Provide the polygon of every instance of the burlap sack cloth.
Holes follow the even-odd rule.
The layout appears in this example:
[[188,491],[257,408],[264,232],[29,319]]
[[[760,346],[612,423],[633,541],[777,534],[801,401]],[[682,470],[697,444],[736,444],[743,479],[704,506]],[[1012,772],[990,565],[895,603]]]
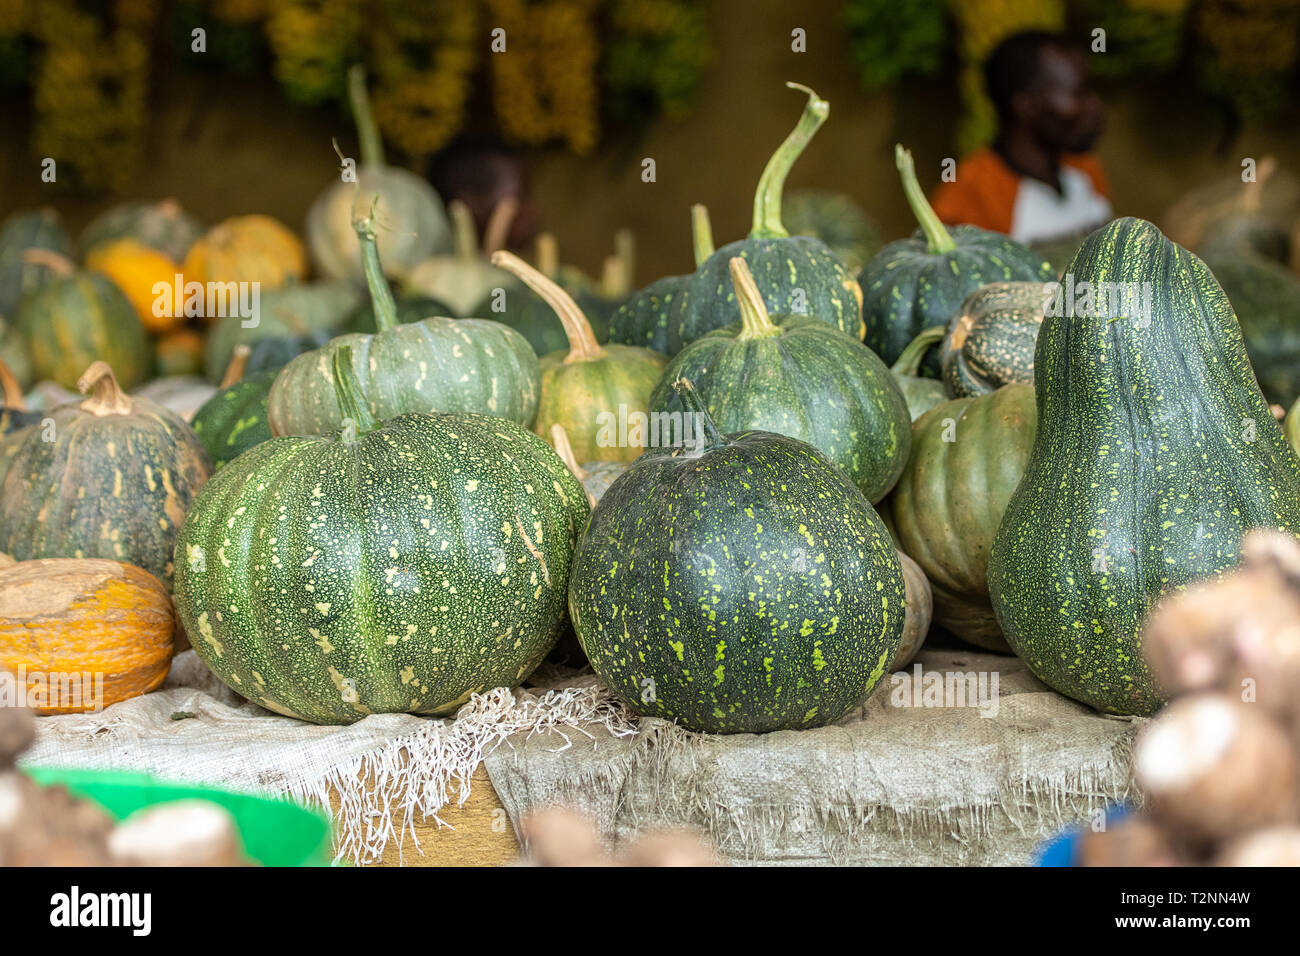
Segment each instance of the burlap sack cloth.
[[[559,801],[589,811],[613,845],[649,828],[687,825],[702,828],[731,862],[870,864],[1024,864],[1035,845],[1058,828],[1126,795],[1132,722],[1105,718],[1046,689],[1013,657],[928,649],[919,656],[922,674],[941,673],[940,693],[911,670],[884,683],[868,702],[837,725],[816,730],[722,737],[691,734],[661,720],[635,718],[591,676],[548,676],[529,689],[492,691],[469,702],[452,721],[401,715],[375,715],[346,728],[320,727],[273,714],[236,696],[209,673],[192,651],[178,656],[163,690],[90,714],[42,718],[26,765],[122,769],[324,805],[333,787],[337,853],[358,863],[377,859],[389,840],[408,838],[393,825],[394,810],[434,820],[442,806],[467,799],[470,776],[482,761],[513,823],[534,807]],[[959,675],[985,679],[985,697],[954,698]]]

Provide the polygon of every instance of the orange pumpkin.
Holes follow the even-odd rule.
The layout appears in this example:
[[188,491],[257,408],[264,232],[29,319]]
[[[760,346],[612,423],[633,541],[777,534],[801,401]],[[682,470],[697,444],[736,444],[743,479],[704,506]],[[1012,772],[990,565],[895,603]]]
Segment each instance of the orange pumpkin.
[[[304,246],[294,233],[274,218],[261,215],[248,215],[229,218],[211,229],[190,248],[182,268],[186,282],[258,282],[263,293],[278,288],[288,282],[304,278],[307,266]],[[207,316],[209,323],[221,316]]]
[[168,307],[156,314],[154,304],[158,297],[154,291],[155,283],[165,283],[169,291],[174,287],[176,275],[181,272],[180,266],[166,255],[130,238],[123,238],[104,243],[93,248],[86,257],[85,267],[106,276],[120,288],[134,307],[146,329],[156,334],[169,331],[184,322],[184,316],[173,314],[170,293],[166,301]]
[[0,567],[0,671],[25,675],[26,699],[39,714],[55,714],[91,711],[157,689],[168,674],[177,624],[174,606],[161,582],[143,569],[119,562],[99,559],[36,559]]

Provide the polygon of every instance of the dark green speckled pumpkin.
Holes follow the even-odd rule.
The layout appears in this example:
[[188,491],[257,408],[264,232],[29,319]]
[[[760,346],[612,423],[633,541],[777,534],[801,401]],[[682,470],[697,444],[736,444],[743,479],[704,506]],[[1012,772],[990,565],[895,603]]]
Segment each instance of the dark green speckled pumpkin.
[[72,243],[57,211],[49,206],[40,209],[15,212],[0,223],[0,317],[13,320],[23,300],[61,273],[50,265],[50,260],[44,257],[27,255],[32,251],[52,253],[65,259],[73,255]]
[[843,469],[873,504],[883,498],[902,472],[911,444],[911,420],[904,397],[889,369],[865,345],[812,316],[769,316],[744,260],[737,257],[730,263],[736,296],[741,305],[741,323],[711,332],[687,346],[670,362],[649,402],[651,413],[680,414],[684,409],[675,384],[680,378],[690,382],[722,432],[757,430],[774,432],[807,441]]
[[429,317],[414,323],[398,324],[395,303],[379,262],[374,221],[368,217],[354,223],[362,248],[362,257],[379,327],[374,335],[350,333],[337,337],[319,349],[295,357],[280,372],[268,398],[268,416],[274,435],[329,435],[342,426],[332,366],[333,352],[347,346],[367,409],[380,420],[411,412],[470,412],[504,418],[528,426],[536,416],[541,388],[537,357],[522,335],[496,321]]
[[950,397],[987,394],[1005,385],[1032,383],[1035,345],[1051,287],[1039,281],[989,283],[968,295],[950,322],[938,354],[945,387]]
[[946,229],[929,204],[917,180],[911,153],[896,145],[896,161],[906,197],[921,227],[913,237],[890,243],[866,264],[857,277],[862,291],[866,343],[889,364],[895,361],[910,341],[923,329],[948,322],[969,293],[988,283],[998,281],[1053,281],[1057,275],[1045,259],[1002,234],[967,225]]
[[183,419],[154,402],[123,393],[106,363],[96,361],[80,379],[79,388],[93,393],[85,401],[62,406],[46,414],[49,424],[37,424],[6,436],[0,453],[0,550],[20,560],[35,558],[104,558],[138,565],[169,585],[172,577],[173,550],[181,524],[195,495],[210,476],[211,466],[201,443]]
[[[682,275],[666,276],[633,293],[609,318],[608,340],[612,343],[645,347],[669,355],[669,330],[684,312],[694,272]],[[715,251],[708,211],[703,204],[692,206],[692,235],[696,269],[700,267]]]
[[222,388],[198,409],[191,424],[212,460],[214,470],[218,470],[242,453],[272,437],[266,409],[267,396],[279,370],[267,370],[248,375]]
[[477,692],[521,683],[544,658],[560,631],[573,547],[589,513],[581,485],[544,441],[512,422],[475,414],[403,415],[377,425],[360,400],[345,346],[332,355],[344,417],[357,424],[345,437],[277,437],[246,452],[217,473],[191,508],[177,546],[176,605],[194,648],[216,675],[237,692],[273,711],[322,724],[349,724],[372,713],[450,714]]
[[669,355],[710,331],[740,321],[740,308],[732,289],[729,262],[738,255],[746,261],[770,314],[809,314],[859,339],[862,335],[862,293],[857,281],[822,240],[809,236],[790,236],[781,219],[783,185],[790,168],[829,114],[829,104],[806,87],[788,82],[787,86],[807,93],[808,101],[798,124],[769,160],[760,179],[754,198],[752,228],[747,238],[720,248],[697,269],[684,308],[668,330]]
[[698,450],[649,448],[608,490],[594,510],[574,558],[569,594],[571,621],[594,670],[636,713],[672,720],[690,730],[717,733],[759,732],[820,726],[839,719],[875,687],[899,651],[905,626],[905,584],[897,553],[885,525],[851,480],[811,445],[766,431],[721,435],[693,395],[685,404],[705,422],[705,439]]

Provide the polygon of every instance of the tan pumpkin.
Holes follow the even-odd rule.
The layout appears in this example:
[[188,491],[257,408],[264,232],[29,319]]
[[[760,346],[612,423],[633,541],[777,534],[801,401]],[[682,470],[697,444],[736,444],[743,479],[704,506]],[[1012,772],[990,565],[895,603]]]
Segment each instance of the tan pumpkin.
[[122,290],[135,309],[146,329],[156,334],[168,332],[183,323],[185,316],[174,314],[169,297],[166,308],[155,311],[154,304],[158,297],[153,290],[158,282],[165,283],[169,290],[174,287],[175,276],[182,271],[180,265],[164,254],[130,238],[122,238],[98,245],[89,252],[85,261],[86,268],[109,278]]
[[[247,215],[229,218],[211,229],[191,247],[182,268],[186,282],[259,282],[263,293],[304,277],[307,269],[306,254],[302,243],[294,233],[276,219],[261,215]],[[205,316],[209,322],[214,322],[219,316]]]
[[109,560],[97,559],[37,559],[0,567],[0,671],[25,674],[28,701],[40,715],[90,711],[146,693],[158,687],[168,674],[178,622],[171,599],[159,580],[139,567]]

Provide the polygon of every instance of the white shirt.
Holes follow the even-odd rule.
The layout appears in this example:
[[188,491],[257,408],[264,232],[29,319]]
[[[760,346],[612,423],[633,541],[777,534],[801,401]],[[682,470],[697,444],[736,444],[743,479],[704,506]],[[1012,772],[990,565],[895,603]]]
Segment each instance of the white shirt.
[[1063,165],[1060,170],[1061,194],[1046,184],[1028,177],[1021,177],[1012,214],[1011,238],[1024,243],[1054,239],[1063,236],[1088,232],[1112,219],[1112,206],[1108,199],[1096,191],[1090,177],[1083,171]]

